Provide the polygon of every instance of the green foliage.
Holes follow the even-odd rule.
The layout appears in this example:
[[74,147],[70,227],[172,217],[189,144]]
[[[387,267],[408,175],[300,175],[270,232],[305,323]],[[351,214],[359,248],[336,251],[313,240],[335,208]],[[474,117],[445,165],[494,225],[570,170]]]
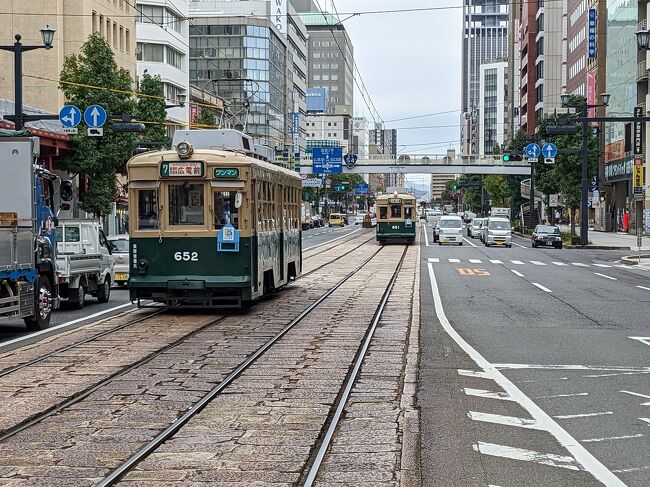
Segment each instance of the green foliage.
[[[198,114],[193,121],[193,125],[197,125],[198,129],[204,128],[208,128],[212,127],[217,128],[216,123],[216,118],[213,112],[205,108],[201,108]],[[211,127],[205,127],[209,125]]]
[[457,183],[457,181],[455,180],[450,180],[445,183],[445,188],[442,193],[442,201],[445,202],[450,202],[452,199],[453,185]]
[[509,186],[505,176],[501,175],[488,175],[484,177],[484,187],[493,203],[493,206],[502,207],[509,203],[509,200],[511,195]]
[[[132,89],[133,81],[128,71],[118,68],[111,48],[101,36],[93,33],[83,45],[79,54],[73,54],[66,57],[60,76],[60,88],[63,92],[67,102],[78,106],[82,111],[92,104],[98,104],[104,107],[109,115],[134,114],[135,104],[130,95]],[[72,136],[73,154],[62,163],[63,169],[76,174],[87,174],[90,179],[88,191],[80,201],[80,208],[96,215],[105,215],[109,212],[116,193],[115,173],[118,168],[123,167],[127,159],[132,155],[135,139],[134,134],[122,133],[113,133],[108,123],[104,128],[104,137],[87,137],[84,124],[80,128],[80,135]],[[81,85],[97,85],[106,89],[102,90],[85,87]]]
[[141,79],[138,92],[141,96],[138,98],[135,115],[136,119],[141,121],[150,122],[145,124],[145,133],[142,142],[156,144],[156,148],[171,148],[171,141],[166,132],[165,122],[166,118],[165,98],[163,84],[159,75],[152,76],[148,74],[144,74]]

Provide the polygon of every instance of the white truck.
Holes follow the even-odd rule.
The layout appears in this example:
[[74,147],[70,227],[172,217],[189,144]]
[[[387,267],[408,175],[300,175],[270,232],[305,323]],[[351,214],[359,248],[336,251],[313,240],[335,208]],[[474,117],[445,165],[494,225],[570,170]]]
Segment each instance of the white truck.
[[511,208],[492,207],[489,216],[494,217],[502,217],[510,219],[511,213]]
[[86,293],[95,296],[101,304],[109,300],[111,286],[113,282],[113,270],[115,261],[112,255],[111,247],[98,222],[90,220],[61,220],[57,229],[57,246],[56,271],[61,299],[74,309],[80,309],[84,306]]
[[313,227],[314,223],[311,219],[311,205],[307,202],[303,202],[301,209],[301,226],[302,230],[307,230]]

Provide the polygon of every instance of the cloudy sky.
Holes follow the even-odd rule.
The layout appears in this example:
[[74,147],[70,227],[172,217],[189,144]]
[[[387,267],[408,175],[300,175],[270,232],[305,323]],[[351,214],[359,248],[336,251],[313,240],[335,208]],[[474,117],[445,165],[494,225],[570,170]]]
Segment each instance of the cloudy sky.
[[[458,148],[460,99],[462,10],[455,9],[419,12],[398,12],[355,16],[344,22],[354,46],[354,56],[364,82],[381,116],[386,122],[386,128],[397,128],[399,149],[402,153],[437,154],[444,153],[449,146]],[[342,20],[354,12],[432,7],[431,0],[333,0]],[[372,118],[358,92],[355,96],[355,114]],[[453,110],[454,113],[390,122],[392,120]],[[434,6],[462,6],[461,0],[439,0]],[[331,0],[320,0],[321,8],[331,10]]]

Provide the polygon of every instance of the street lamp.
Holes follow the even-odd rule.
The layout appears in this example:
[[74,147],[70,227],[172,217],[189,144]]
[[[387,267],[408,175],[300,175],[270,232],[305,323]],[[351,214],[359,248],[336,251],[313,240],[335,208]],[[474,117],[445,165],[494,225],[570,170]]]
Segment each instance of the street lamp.
[[178,107],[184,107],[187,96],[186,92],[182,91],[184,92],[179,92],[176,100],[178,103],[168,105],[166,104],[165,108],[168,109]]
[[561,98],[562,106],[567,107],[572,106],[583,109],[582,120],[582,145],[581,149],[582,161],[581,188],[581,206],[580,237],[581,245],[588,245],[588,201],[589,179],[588,169],[589,167],[589,151],[588,147],[589,135],[589,109],[608,106],[610,98],[610,94],[605,92],[601,94],[601,104],[588,104],[586,98],[582,98],[581,102],[577,103],[570,103],[570,95],[566,93],[562,93]]
[[640,50],[650,50],[650,32],[641,30],[636,32],[637,48]]
[[12,45],[0,46],[0,50],[8,51],[14,53],[15,95],[14,100],[15,108],[14,117],[15,130],[23,130],[25,118],[23,114],[22,69],[22,53],[24,52],[43,48],[47,50],[51,49],[54,37],[55,30],[47,24],[41,31],[40,29],[43,45],[24,45],[20,42],[22,38],[20,34],[15,35],[16,42]]

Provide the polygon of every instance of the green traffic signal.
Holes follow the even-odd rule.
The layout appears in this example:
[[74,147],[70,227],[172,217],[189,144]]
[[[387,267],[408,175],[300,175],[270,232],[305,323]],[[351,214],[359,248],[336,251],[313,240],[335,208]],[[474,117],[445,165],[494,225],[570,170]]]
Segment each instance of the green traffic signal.
[[509,162],[510,160],[510,154],[503,154],[502,158],[503,162]]
[[454,183],[452,185],[452,190],[455,191],[457,190],[457,185],[458,184]]

